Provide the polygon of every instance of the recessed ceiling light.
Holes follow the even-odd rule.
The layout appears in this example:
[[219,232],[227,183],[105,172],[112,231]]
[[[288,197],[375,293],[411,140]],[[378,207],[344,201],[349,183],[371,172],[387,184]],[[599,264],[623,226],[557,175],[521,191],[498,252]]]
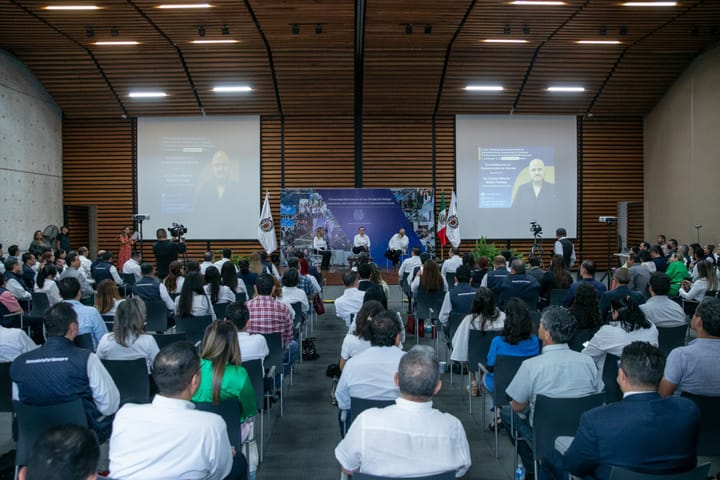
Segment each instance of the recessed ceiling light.
[[137,41],[97,41],[99,42],[94,42],[95,45],[102,46],[113,46],[134,45],[138,45],[141,43]]
[[562,1],[546,0],[516,0],[511,2],[511,4],[516,5],[524,5],[545,6],[561,6],[567,3]]
[[47,6],[43,8],[46,10],[97,10],[101,8],[94,5],[54,5],[52,6]]
[[648,1],[644,2],[638,1],[632,2],[626,2],[621,4],[622,6],[633,7],[672,7],[677,6],[677,2],[669,1]]
[[552,86],[547,88],[547,91],[552,92],[584,92],[585,88],[583,87],[571,86]]
[[580,40],[575,42],[578,44],[601,45],[616,45],[621,43],[620,41],[616,40]]
[[521,44],[528,43],[528,40],[520,39],[484,39],[483,42],[488,43],[502,43],[517,44]]
[[212,8],[212,4],[202,3],[200,4],[162,4],[157,6],[156,8],[165,9],[191,9],[208,8]]
[[139,91],[137,92],[130,92],[128,96],[132,98],[154,98],[165,97],[168,95],[164,92],[160,91]]
[[469,85],[465,87],[465,90],[470,91],[503,91],[504,89],[502,86],[498,85]]
[[220,40],[194,40],[189,43],[198,44],[231,44],[238,43],[238,40],[227,39],[224,39]]
[[250,86],[217,86],[212,89],[214,92],[221,93],[246,92],[249,92],[253,90]]

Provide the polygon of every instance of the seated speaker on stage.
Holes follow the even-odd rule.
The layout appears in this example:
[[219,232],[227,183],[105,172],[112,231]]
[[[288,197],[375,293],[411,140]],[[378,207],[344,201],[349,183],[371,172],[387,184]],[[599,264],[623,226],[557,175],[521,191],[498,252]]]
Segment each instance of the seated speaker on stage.
[[388,249],[385,254],[385,257],[392,261],[394,267],[396,267],[401,257],[407,250],[409,244],[409,240],[405,233],[404,228],[400,228],[398,232],[391,237],[388,245]]
[[365,233],[365,227],[359,227],[358,232],[354,237],[352,250],[353,254],[357,255],[363,251],[368,253],[371,246],[371,242],[369,237]]
[[317,228],[315,237],[313,239],[313,247],[316,253],[322,256],[321,265],[321,270],[329,270],[331,256],[332,252],[329,250],[327,241],[325,237],[324,228],[320,227]]

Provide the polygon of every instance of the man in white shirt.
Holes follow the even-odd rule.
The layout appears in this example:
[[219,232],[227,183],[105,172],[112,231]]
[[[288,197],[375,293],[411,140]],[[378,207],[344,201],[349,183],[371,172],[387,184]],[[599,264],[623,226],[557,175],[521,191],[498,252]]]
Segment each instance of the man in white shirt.
[[358,232],[359,233],[354,236],[352,252],[356,255],[363,251],[369,253],[371,245],[370,239],[365,233],[365,227],[359,227]]
[[194,346],[189,342],[177,342],[163,348],[154,361],[153,378],[159,390],[151,404],[125,404],[115,416],[109,452],[110,468],[113,476],[125,480],[141,480],[153,478],[169,478],[181,480],[219,480],[227,478],[239,478],[230,472],[241,472],[247,463],[240,452],[234,453],[229,440],[225,423],[221,417],[213,413],[196,410],[191,400],[200,385],[200,359]]
[[142,255],[140,251],[133,250],[130,259],[125,262],[122,268],[122,272],[125,274],[133,274],[135,278],[135,282],[139,281],[142,277],[141,268],[140,263],[141,265]]
[[671,284],[669,277],[665,273],[659,272],[654,272],[650,275],[649,290],[651,296],[640,308],[647,319],[658,327],[675,327],[687,325],[686,315],[683,309],[679,304],[668,297]]
[[254,360],[258,359],[263,360],[269,353],[269,348],[266,340],[264,336],[260,334],[251,334],[247,332],[250,322],[250,315],[248,310],[243,302],[237,302],[228,305],[225,315],[225,319],[233,323],[238,330],[238,338],[242,362]]
[[400,228],[398,232],[391,237],[388,246],[388,250],[384,256],[393,262],[393,267],[397,267],[400,258],[407,250],[409,244],[409,240],[405,233],[405,228]]
[[413,272],[416,267],[420,267],[422,265],[420,257],[420,247],[413,247],[411,253],[410,257],[403,261],[398,271],[398,277],[401,283],[403,280],[403,278],[406,273],[408,274],[405,280],[405,284],[401,285],[401,289],[402,287],[404,292],[407,287],[408,292],[411,285]]
[[6,328],[0,325],[0,362],[11,362],[21,354],[37,348],[38,347],[28,336],[22,329],[14,328]]
[[92,261],[88,257],[89,251],[85,246],[78,248],[77,253],[80,260],[80,265],[79,270],[86,280],[90,280],[92,278],[91,271]]
[[18,301],[27,301],[31,299],[32,295],[25,287],[21,278],[22,272],[22,266],[19,259],[16,257],[9,257],[4,261],[5,271],[4,275],[6,279],[6,284],[5,288],[11,292]]
[[[230,248],[226,248],[222,250],[222,258],[214,263],[214,265],[220,272],[224,263],[228,262],[228,261],[232,262],[232,251]],[[236,270],[237,272],[237,268],[236,266]]]
[[[369,409],[363,412],[355,419],[345,437],[335,449],[335,456],[346,474],[358,472],[379,476],[389,476],[401,478],[433,475],[448,471],[454,471],[456,477],[463,477],[471,465],[469,445],[461,422],[453,416],[432,408],[432,397],[440,391],[442,383],[439,377],[438,361],[432,349],[427,346],[416,346],[402,357],[393,379],[399,390],[400,395],[395,404],[381,409]],[[398,455],[397,452],[414,452],[407,455]]]
[[459,253],[459,249],[453,246],[450,250],[450,257],[444,261],[441,268],[441,272],[444,277],[448,273],[455,273],[458,267],[462,265],[462,258]]
[[200,265],[200,272],[204,275],[206,271],[206,269],[210,266],[214,266],[213,259],[214,259],[214,255],[212,251],[207,251],[204,255],[204,259],[202,263]]
[[347,360],[335,391],[335,396],[339,409],[349,411],[351,406],[351,397],[379,400],[395,400],[399,394],[398,388],[394,381],[393,377],[398,368],[399,360],[405,353],[399,348],[400,342],[400,326],[393,312],[386,311],[378,314],[374,317],[370,326],[370,337],[371,347]]
[[365,292],[358,290],[359,277],[357,273],[349,270],[343,274],[343,283],[346,288],[343,294],[334,301],[337,316],[343,319],[348,328],[352,321],[351,314],[356,314],[362,306]]

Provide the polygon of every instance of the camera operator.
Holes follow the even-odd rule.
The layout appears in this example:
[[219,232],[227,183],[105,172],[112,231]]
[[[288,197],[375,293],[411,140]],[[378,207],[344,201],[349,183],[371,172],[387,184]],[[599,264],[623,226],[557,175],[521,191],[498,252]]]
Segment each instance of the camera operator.
[[163,228],[158,229],[156,233],[157,241],[153,244],[152,248],[156,258],[156,266],[159,279],[164,279],[168,273],[169,264],[173,261],[178,260],[178,254],[186,252],[186,246],[182,234],[185,227],[179,228],[174,223],[171,232],[173,234],[172,241],[168,239],[167,231]]

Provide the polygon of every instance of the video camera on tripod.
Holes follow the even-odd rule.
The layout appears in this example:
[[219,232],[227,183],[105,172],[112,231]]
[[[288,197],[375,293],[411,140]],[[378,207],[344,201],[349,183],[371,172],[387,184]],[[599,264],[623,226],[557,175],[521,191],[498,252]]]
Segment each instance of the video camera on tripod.
[[531,221],[530,224],[530,230],[536,238],[542,236],[543,230],[540,224],[539,224],[535,221]]
[[186,234],[188,230],[187,229],[184,225],[173,222],[171,227],[167,228],[169,232],[172,237],[179,238]]

